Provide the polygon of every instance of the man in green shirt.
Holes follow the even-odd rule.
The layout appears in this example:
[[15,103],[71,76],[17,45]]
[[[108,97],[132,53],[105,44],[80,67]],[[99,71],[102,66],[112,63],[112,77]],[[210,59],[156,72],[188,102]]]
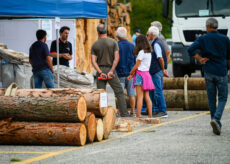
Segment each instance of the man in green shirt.
[[[121,117],[125,117],[129,116],[128,114],[126,102],[123,90],[117,75],[115,69],[119,61],[119,50],[117,42],[113,39],[107,37],[107,32],[105,28],[104,24],[99,24],[97,27],[98,34],[99,38],[98,39],[93,45],[91,49],[92,59],[92,63],[97,72],[97,77],[102,76],[108,79],[106,80],[97,80],[97,88],[100,89],[106,89],[106,86],[107,82],[109,83],[112,88],[114,92],[116,97],[117,97],[120,111],[120,115]],[[114,77],[112,78],[108,78],[112,76]]]

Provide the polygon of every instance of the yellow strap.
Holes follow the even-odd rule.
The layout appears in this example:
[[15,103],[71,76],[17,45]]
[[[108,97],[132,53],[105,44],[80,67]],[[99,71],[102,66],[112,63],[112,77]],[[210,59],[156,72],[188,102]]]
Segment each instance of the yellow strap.
[[18,88],[18,85],[15,83],[13,83],[6,89],[5,96],[12,96],[12,97],[16,96],[16,92]]
[[187,85],[189,84],[187,84],[189,76],[186,74],[184,77],[184,97],[185,105],[185,109],[188,110],[189,109],[188,100],[188,86]]

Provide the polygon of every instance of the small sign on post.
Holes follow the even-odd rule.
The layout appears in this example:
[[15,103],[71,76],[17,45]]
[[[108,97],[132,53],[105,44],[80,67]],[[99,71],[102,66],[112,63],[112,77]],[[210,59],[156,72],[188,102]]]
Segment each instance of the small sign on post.
[[59,38],[58,40],[58,34],[60,27],[60,17],[55,17],[55,22],[56,36],[56,41],[57,55],[57,88],[60,88],[60,80],[59,65],[59,55],[60,57],[59,52],[59,40],[58,42]]

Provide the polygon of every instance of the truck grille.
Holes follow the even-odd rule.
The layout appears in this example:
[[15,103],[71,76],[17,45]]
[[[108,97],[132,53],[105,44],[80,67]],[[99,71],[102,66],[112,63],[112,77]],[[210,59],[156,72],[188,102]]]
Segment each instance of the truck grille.
[[[186,41],[188,42],[192,42],[196,40],[197,38],[206,33],[206,31],[198,30],[184,30],[183,33]],[[218,29],[219,32],[225,35],[227,35],[228,30],[226,29]]]

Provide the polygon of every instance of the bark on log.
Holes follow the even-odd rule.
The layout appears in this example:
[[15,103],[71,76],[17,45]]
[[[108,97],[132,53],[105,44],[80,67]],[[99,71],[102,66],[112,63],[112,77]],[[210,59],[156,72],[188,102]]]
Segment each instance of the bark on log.
[[111,105],[110,107],[109,105],[108,110],[106,114],[103,118],[104,136],[103,134],[103,138],[105,139],[108,139],[111,132],[115,124],[115,120],[116,118],[115,114],[115,110]]
[[51,122],[53,123],[25,122],[13,122],[9,119],[5,120],[0,121],[0,144],[24,145],[78,145],[82,146],[85,145],[86,141],[86,128],[84,124],[80,123],[57,123]]
[[[66,88],[62,88],[60,89],[18,89],[16,92],[16,96],[19,97],[62,97],[69,96],[73,97],[78,96],[84,96],[85,100],[86,100],[87,108],[90,111],[88,112],[92,112],[99,116],[103,116],[106,114],[107,108],[108,107],[101,107],[101,100],[102,102],[100,95],[101,93],[105,93],[106,91],[102,89],[86,89]],[[0,89],[0,96],[4,96],[5,90],[6,89]],[[104,99],[104,101],[107,101],[107,99]]]
[[96,118],[96,126],[97,124],[96,129],[95,141],[99,141],[99,142],[103,140],[104,129],[103,128],[103,123],[102,119],[98,118]]
[[93,142],[95,138],[96,132],[96,119],[94,114],[90,112],[87,112],[87,115],[84,123],[85,123],[87,131],[87,141],[89,142]]
[[81,96],[69,97],[71,96],[59,97],[16,97],[0,96],[0,119],[9,118],[7,117],[12,117],[16,120],[29,121],[43,121],[47,122],[51,121],[58,122],[75,122],[84,121],[86,116],[87,110],[85,98]]
[[[190,110],[207,110],[209,109],[208,104],[207,94],[205,90],[188,90],[188,106]],[[185,105],[184,90],[164,90],[164,94],[166,102],[167,107],[170,108],[184,108],[185,110]]]
[[[166,89],[184,89],[184,78],[164,78],[163,81],[163,88]],[[205,80],[204,78],[188,78],[187,85],[188,90],[204,90],[206,89],[206,85]]]

